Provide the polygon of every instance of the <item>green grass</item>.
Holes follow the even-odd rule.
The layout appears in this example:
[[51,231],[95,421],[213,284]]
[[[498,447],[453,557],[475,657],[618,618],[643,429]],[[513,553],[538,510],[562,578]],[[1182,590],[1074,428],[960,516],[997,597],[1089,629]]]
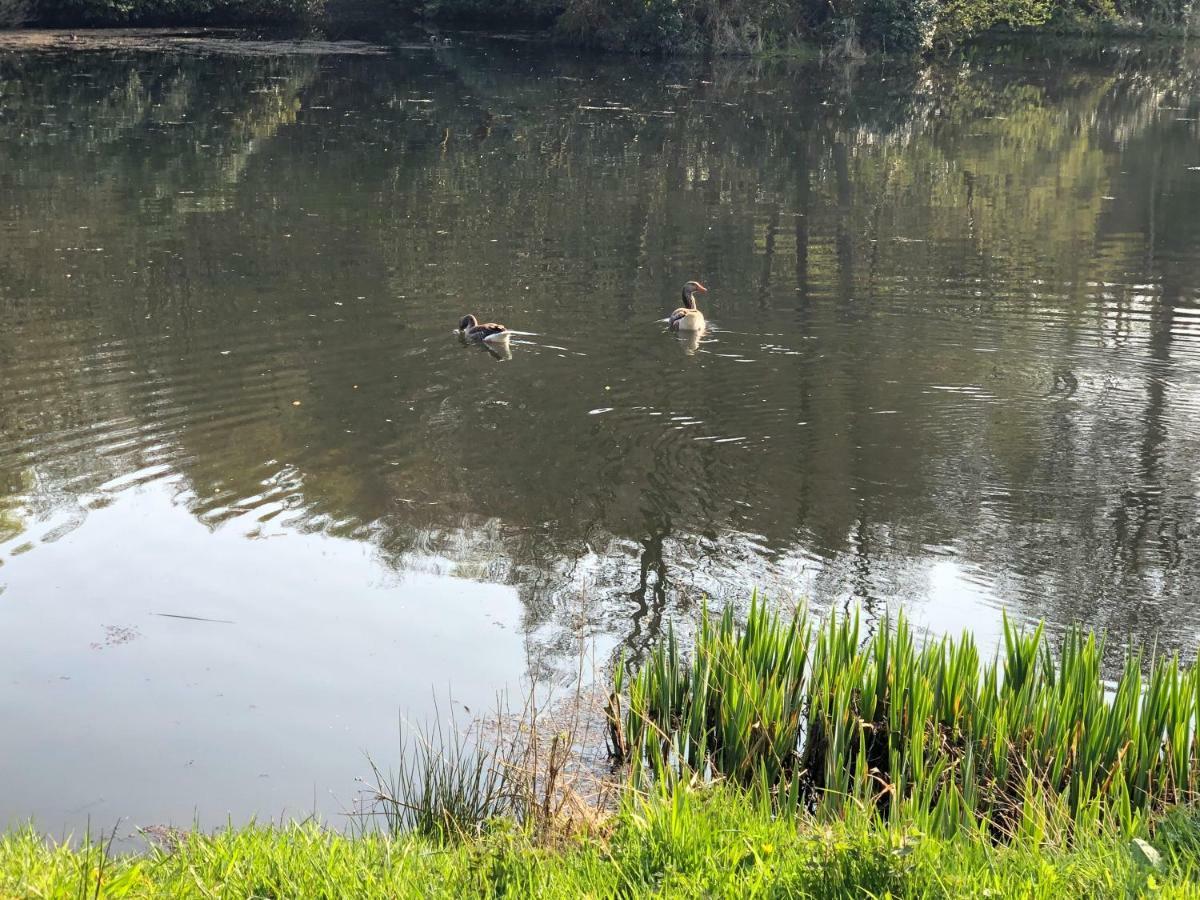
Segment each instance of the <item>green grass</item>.
[[[1148,658],[1130,651],[1115,685],[1103,679],[1104,640],[1074,628],[1053,646],[1041,627],[1023,632],[1004,619],[1004,643],[989,660],[982,657],[971,635],[921,641],[902,616],[864,637],[857,614],[817,624],[804,609],[785,619],[754,599],[744,626],[737,624],[730,608],[718,620],[704,616],[690,659],[682,653],[672,632],[629,681],[621,740],[637,786],[686,779],[719,777],[759,791],[784,812],[810,811],[822,819],[837,819],[851,802],[886,819],[915,821],[927,832],[949,837],[966,830],[994,840],[1054,837],[1108,826],[1131,837],[1157,811],[1200,800],[1200,667],[1182,667],[1177,656]],[[628,678],[617,671],[618,695]]]
[[601,833],[548,848],[500,822],[477,838],[446,843],[419,836],[344,836],[311,823],[283,828],[247,828],[187,837],[176,850],[107,858],[96,844],[74,848],[46,843],[29,830],[0,838],[0,897],[31,897],[304,897],[785,897],[884,896],[927,897],[1199,897],[1200,819],[1178,811],[1159,825],[1153,840],[1164,856],[1155,870],[1138,861],[1123,837],[1107,832],[1079,836],[1069,847],[1016,843],[999,847],[970,833],[946,840],[924,836],[911,824],[881,826],[856,813],[830,824],[775,817],[743,791],[728,786],[698,790],[679,787],[666,798],[627,802]]

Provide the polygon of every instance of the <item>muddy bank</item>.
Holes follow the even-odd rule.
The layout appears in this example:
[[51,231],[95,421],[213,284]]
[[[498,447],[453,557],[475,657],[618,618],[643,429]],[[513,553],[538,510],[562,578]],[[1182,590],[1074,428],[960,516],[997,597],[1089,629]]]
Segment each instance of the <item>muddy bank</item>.
[[[229,28],[117,28],[113,29],[25,29],[0,32],[0,51],[86,51],[107,50],[163,51],[249,55],[379,55],[387,53],[389,49],[380,45],[358,40],[338,40],[265,38],[253,30]],[[414,43],[409,49],[425,47]]]

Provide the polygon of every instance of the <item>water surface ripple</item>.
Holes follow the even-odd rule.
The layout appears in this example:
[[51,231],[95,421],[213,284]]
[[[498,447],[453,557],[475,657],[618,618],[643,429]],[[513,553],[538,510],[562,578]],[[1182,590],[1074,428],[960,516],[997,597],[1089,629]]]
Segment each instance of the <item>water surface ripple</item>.
[[[0,659],[0,702],[9,732],[0,762],[0,820],[34,817],[50,830],[129,815],[136,824],[339,810],[349,805],[365,751],[387,759],[399,708],[426,714],[433,686],[478,710],[523,674],[553,679],[572,669],[582,634],[602,664],[621,646],[635,661],[670,622],[691,623],[703,601],[744,600],[749,587],[830,609],[858,600],[875,616],[900,603],[932,630],[974,629],[989,647],[1002,611],[1059,628],[1079,619],[1127,639],[1193,654],[1200,628],[1197,468],[1200,407],[1200,58],[1171,46],[1094,48],[1034,58],[1020,46],[948,68],[865,64],[847,69],[588,58],[467,41],[461,46],[375,56],[0,52]],[[708,333],[681,341],[660,326],[687,278],[704,280]],[[518,328],[507,354],[459,345],[450,331],[467,311]]]

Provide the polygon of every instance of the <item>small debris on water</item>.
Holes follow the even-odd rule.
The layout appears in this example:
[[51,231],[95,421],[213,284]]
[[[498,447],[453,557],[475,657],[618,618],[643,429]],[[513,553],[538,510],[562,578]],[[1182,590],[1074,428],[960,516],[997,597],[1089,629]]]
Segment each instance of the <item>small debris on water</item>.
[[100,650],[129,643],[140,636],[140,631],[135,627],[131,627],[112,625],[104,625],[105,637],[103,642],[93,642],[89,645],[95,650]]

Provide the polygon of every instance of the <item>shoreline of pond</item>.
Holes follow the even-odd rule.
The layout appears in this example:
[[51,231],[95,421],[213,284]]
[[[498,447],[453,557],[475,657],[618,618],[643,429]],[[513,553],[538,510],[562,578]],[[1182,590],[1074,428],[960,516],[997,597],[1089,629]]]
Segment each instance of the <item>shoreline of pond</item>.
[[0,51],[18,52],[135,50],[153,52],[209,52],[254,55],[316,55],[329,54],[371,56],[383,55],[397,48],[354,39],[325,40],[308,37],[287,37],[263,33],[247,27],[186,26],[182,27],[139,27],[35,28],[0,31]]
[[[753,604],[743,627],[728,608],[717,625],[705,617],[688,672],[671,634],[627,685],[617,675],[607,710],[628,709],[628,723],[694,722],[699,708],[716,748],[703,768],[688,768],[683,746],[651,734],[636,756],[666,754],[646,779],[635,764],[598,782],[578,775],[580,708],[548,724],[536,706],[526,706],[510,733],[423,731],[411,757],[403,744],[399,772],[386,777],[373,766],[376,784],[344,830],[314,818],[204,830],[160,825],[134,829],[144,848],[113,851],[119,829],[51,839],[30,824],[0,832],[0,895],[121,897],[288,896],[428,897],[483,896],[991,896],[1195,897],[1200,868],[1200,816],[1191,791],[1172,791],[1167,803],[1149,803],[1150,783],[1128,776],[1154,728],[1188,745],[1189,724],[1154,713],[1155,698],[1178,697],[1195,676],[1172,663],[1156,665],[1139,715],[1140,658],[1134,658],[1109,708],[1123,719],[1115,731],[1098,712],[1098,645],[1095,634],[1066,638],[1054,667],[1041,629],[1007,632],[991,673],[974,674],[981,660],[970,637],[919,647],[901,618],[877,632],[860,653],[857,616],[815,631],[804,612],[782,617]],[[780,698],[797,699],[810,663],[815,694],[803,705],[809,710],[839,698],[855,710],[830,730],[807,746],[859,745],[863,757],[879,728],[918,723],[906,737],[885,737],[892,763],[908,755],[915,767],[900,781],[863,762],[816,764],[812,771],[845,772],[865,789],[824,784],[825,798],[812,806],[769,778],[772,735],[779,734]],[[1060,706],[1060,734],[1072,736],[1069,750],[990,785],[965,771],[993,767],[1001,757],[957,727],[977,717],[985,729],[1046,718],[1011,714],[1039,696]],[[1084,757],[1097,732],[1124,742],[1098,793]],[[690,691],[699,706],[671,714],[646,707]],[[1058,792],[1049,782],[1055,765],[1094,797]],[[859,710],[876,684],[889,724]],[[997,747],[1041,742],[1041,733],[1018,727]],[[1006,695],[1014,706],[989,712],[974,689]],[[762,757],[739,773],[721,765],[745,749]],[[922,724],[920,713],[961,717],[955,726]],[[731,740],[736,724],[768,737]],[[1165,746],[1162,759],[1177,767],[1190,765]],[[935,687],[941,698],[928,704],[919,696]],[[949,753],[957,762],[947,767],[933,757]]]
[[[491,43],[576,51],[601,57],[624,56],[680,62],[707,60],[755,62],[814,62],[878,63],[891,59],[934,62],[947,60],[945,54],[892,53],[877,49],[847,54],[815,41],[794,41],[784,47],[745,54],[699,50],[668,55],[639,53],[568,40],[551,29],[516,31],[439,27],[435,22],[407,23],[392,31],[370,18],[327,16],[310,23],[248,22],[240,21],[145,25],[89,23],[74,25],[40,25],[0,28],[0,52],[84,52],[122,50],[245,54],[250,55],[331,55],[381,56],[400,51],[436,51],[467,45]],[[1146,27],[1136,23],[1076,23],[1041,30],[996,28],[980,34],[959,49],[972,55],[988,55],[1011,46],[1084,47],[1105,42],[1161,44],[1188,43],[1186,28]]]

